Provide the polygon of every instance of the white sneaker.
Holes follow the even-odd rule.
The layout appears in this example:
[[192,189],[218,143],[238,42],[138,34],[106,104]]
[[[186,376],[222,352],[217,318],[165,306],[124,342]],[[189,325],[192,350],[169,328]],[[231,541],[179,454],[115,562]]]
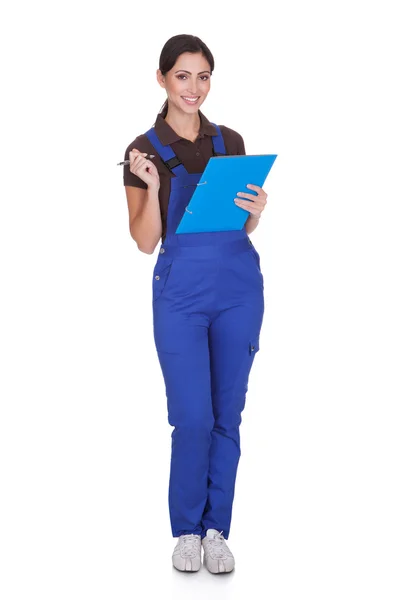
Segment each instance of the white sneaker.
[[224,573],[232,571],[235,565],[233,554],[231,553],[221,532],[219,532],[215,529],[208,529],[205,536],[202,540],[202,544],[204,552],[204,557],[203,562],[207,568],[212,573]]
[[199,571],[201,564],[201,536],[196,534],[185,534],[180,536],[177,543],[172,556],[172,560],[174,567],[181,571]]

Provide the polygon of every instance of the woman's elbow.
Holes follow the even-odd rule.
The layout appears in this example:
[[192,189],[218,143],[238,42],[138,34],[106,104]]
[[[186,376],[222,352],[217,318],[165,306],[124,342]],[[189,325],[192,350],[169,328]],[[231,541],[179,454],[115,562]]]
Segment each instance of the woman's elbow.
[[142,252],[150,255],[154,253],[155,247],[144,246],[142,245],[137,244],[138,249]]
[[138,250],[142,252],[150,255],[153,254],[158,242],[158,240],[156,244],[152,243],[150,243],[145,239],[143,240],[136,235],[132,228],[130,228],[130,233],[132,238],[136,243]]

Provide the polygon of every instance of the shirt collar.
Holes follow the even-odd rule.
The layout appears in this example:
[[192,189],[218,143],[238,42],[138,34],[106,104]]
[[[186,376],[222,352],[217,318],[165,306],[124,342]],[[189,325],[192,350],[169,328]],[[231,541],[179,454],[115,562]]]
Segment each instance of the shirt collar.
[[[173,143],[183,138],[177,134],[167,122],[161,114],[158,114],[155,124],[155,131],[161,143],[165,146]],[[206,135],[214,136],[218,134],[216,129],[199,109],[200,123],[199,135],[200,139]]]

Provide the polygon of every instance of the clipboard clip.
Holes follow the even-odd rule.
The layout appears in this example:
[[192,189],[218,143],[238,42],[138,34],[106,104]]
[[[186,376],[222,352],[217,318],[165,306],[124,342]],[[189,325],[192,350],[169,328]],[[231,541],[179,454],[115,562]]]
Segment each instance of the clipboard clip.
[[195,184],[190,184],[182,186],[185,188],[188,187],[195,185],[196,186],[203,185],[207,184],[207,181],[206,181],[204,182],[203,182]]
[[[195,184],[191,184],[183,186],[184,187],[186,187],[184,188],[191,186],[189,185],[194,185],[198,186],[199,185],[203,185],[207,184],[207,181],[204,182]],[[191,214],[193,214],[193,211],[188,210],[186,206],[185,209],[185,211]]]

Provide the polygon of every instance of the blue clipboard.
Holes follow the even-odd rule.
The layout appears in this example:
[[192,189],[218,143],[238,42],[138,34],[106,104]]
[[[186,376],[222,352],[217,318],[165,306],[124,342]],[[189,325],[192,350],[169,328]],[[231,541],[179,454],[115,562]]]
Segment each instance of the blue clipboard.
[[[276,154],[267,154],[263,155],[234,155],[211,157],[193,194],[175,233],[193,233],[242,229],[250,212],[235,204],[234,200],[237,196],[237,192],[244,192],[255,195],[255,191],[247,188],[247,184],[254,184],[262,187],[277,156]],[[244,201],[252,202],[244,197]]]

